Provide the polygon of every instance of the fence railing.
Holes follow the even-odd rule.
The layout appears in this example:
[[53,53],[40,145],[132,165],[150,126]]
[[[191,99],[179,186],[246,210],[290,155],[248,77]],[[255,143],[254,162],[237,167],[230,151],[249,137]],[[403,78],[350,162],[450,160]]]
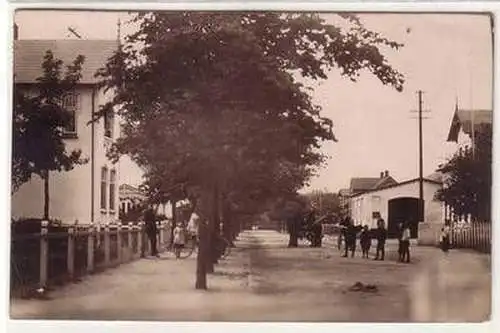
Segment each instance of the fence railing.
[[[49,232],[48,222],[42,220],[42,226],[39,233],[21,234],[14,234],[11,239],[11,279],[10,283],[13,296],[21,296],[32,290],[54,286],[77,280],[86,275],[125,263],[139,258],[150,252],[150,245],[146,238],[143,223],[126,225],[82,226],[68,226],[65,231]],[[171,225],[168,220],[157,223],[159,233],[157,243],[159,249],[165,248],[164,244],[169,243]]]
[[492,228],[491,223],[485,222],[462,222],[458,223],[454,223],[452,227],[451,238],[452,248],[461,248],[472,249],[487,253],[491,253]]

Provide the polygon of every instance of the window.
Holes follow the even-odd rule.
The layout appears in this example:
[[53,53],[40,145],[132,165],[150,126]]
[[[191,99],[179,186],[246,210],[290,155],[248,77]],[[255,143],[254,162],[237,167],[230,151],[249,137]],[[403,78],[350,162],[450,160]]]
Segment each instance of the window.
[[107,182],[107,171],[108,171],[106,167],[103,167],[101,170],[101,200],[100,207],[105,210],[107,207]]
[[109,207],[111,211],[114,211],[115,209],[115,198],[116,178],[116,172],[115,170],[111,170],[110,175],[109,194]]
[[61,105],[63,109],[64,109],[70,113],[70,118],[68,124],[64,128],[65,134],[70,134],[76,135],[77,132],[76,113],[78,109],[78,95],[75,93],[68,93],[63,96]]
[[106,113],[106,114],[104,117],[104,133],[105,137],[111,138],[113,137],[113,133],[114,117],[112,113]]

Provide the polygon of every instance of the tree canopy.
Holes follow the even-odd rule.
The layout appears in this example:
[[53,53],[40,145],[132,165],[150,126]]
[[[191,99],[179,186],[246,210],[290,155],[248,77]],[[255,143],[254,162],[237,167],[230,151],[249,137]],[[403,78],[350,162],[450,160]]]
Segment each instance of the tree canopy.
[[217,202],[221,199],[233,209],[248,212],[262,211],[262,206],[269,198],[292,196],[304,185],[327,158],[320,150],[322,141],[335,141],[332,121],[322,116],[320,106],[314,104],[304,79],[326,79],[330,69],[339,68],[342,76],[356,80],[362,70],[370,71],[383,83],[402,90],[403,76],[388,64],[380,49],[392,48],[397,49],[402,46],[366,29],[355,15],[340,14],[351,27],[346,30],[326,23],[319,15],[285,13],[237,12],[145,12],[136,14],[133,21],[139,28],[137,32],[127,37],[125,44],[99,73],[103,86],[116,92],[113,100],[101,108],[97,117],[116,111],[124,121],[122,136],[113,147],[112,155],[116,158],[125,153],[147,170],[147,181],[150,191],[164,200],[180,187],[184,189],[180,194],[197,193],[201,201],[199,206],[200,214],[209,217],[213,228],[218,214]]

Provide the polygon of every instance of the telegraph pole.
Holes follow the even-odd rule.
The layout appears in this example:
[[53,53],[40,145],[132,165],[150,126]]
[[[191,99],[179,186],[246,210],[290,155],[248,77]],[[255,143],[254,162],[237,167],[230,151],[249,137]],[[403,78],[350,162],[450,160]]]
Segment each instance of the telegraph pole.
[[419,134],[419,222],[423,222],[423,214],[424,210],[423,203],[423,141],[422,118],[422,91],[420,90],[416,93],[418,93],[418,101],[419,107],[418,111]]
[[418,133],[419,139],[418,137],[419,143],[419,201],[418,205],[419,217],[419,222],[423,222],[424,218],[424,201],[423,178],[423,119],[427,119],[427,117],[423,117],[423,112],[431,112],[427,110],[423,110],[423,97],[422,99],[423,92],[420,90],[417,91],[418,101],[418,110],[411,112],[418,112]]

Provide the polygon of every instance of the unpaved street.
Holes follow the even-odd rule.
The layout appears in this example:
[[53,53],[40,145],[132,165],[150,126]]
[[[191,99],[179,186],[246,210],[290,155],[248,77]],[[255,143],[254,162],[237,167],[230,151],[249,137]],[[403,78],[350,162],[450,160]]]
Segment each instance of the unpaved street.
[[[216,274],[209,276],[209,291],[194,291],[195,258],[180,261],[165,259],[143,259],[87,278],[82,282],[64,287],[51,293],[51,300],[13,300],[10,315],[15,318],[103,320],[248,321],[325,321],[329,322],[446,321],[482,321],[488,318],[489,312],[491,275],[489,271],[489,257],[471,252],[452,251],[447,257],[436,248],[413,247],[413,261],[410,265],[395,262],[394,245],[389,245],[388,260],[381,262],[359,257],[343,259],[330,241],[321,249],[302,248],[286,249],[287,236],[273,231],[248,231],[242,234],[230,257],[216,266]],[[358,282],[376,285],[375,291],[350,291],[349,287]]]

